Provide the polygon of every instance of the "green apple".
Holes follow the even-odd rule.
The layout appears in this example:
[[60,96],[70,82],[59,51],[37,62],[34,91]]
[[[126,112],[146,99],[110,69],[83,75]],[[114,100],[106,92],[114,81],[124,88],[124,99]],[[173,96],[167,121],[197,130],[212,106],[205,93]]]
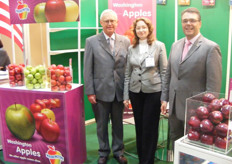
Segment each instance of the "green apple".
[[39,69],[39,73],[42,73],[40,74],[45,75],[45,68],[44,67],[40,67]]
[[34,73],[36,74],[34,75],[36,79],[40,79],[41,78],[41,74],[37,72],[38,73]]
[[34,84],[34,88],[36,89],[40,89],[40,84],[38,83],[36,84]]
[[38,83],[42,84],[44,81],[41,77],[39,80],[38,78]]
[[26,68],[27,70],[31,70],[33,67],[31,65],[27,65]]
[[26,69],[24,70],[24,74],[26,77],[29,73],[30,75],[30,71]]
[[78,4],[74,1],[68,0],[70,1],[64,1],[66,9],[65,23],[66,22],[73,22],[77,21],[77,19],[79,15],[79,8]]
[[40,87],[44,89],[45,87],[46,89],[46,83],[44,82],[40,84],[42,86]]
[[33,89],[34,87],[34,85],[30,83],[28,83],[27,85],[26,83],[26,88],[29,89]]
[[30,71],[30,72],[33,76],[36,72],[36,69],[34,68],[33,67]]
[[45,3],[40,3],[35,6],[34,11],[34,18],[37,23],[43,23],[47,22],[47,20],[45,14],[45,7],[46,3],[44,2]]
[[34,76],[31,74],[29,74],[25,77],[29,80],[33,80]]
[[17,138],[23,140],[27,140],[31,139],[35,131],[35,120],[31,112],[28,108],[21,104],[12,104],[14,105],[9,106],[6,111],[5,116],[7,126],[11,133]]
[[38,83],[37,79],[34,78],[31,82],[33,84],[34,84]]

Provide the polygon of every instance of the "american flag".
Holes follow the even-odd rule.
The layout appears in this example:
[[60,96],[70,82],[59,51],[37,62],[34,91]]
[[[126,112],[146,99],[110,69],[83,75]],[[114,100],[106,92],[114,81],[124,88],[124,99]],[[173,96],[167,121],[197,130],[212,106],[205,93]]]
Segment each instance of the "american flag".
[[18,24],[10,24],[9,4],[9,1],[7,0],[0,0],[0,34],[6,35],[7,37],[12,38],[12,36],[14,36],[14,40],[15,42],[19,47],[23,52],[23,40],[22,29],[22,25]]

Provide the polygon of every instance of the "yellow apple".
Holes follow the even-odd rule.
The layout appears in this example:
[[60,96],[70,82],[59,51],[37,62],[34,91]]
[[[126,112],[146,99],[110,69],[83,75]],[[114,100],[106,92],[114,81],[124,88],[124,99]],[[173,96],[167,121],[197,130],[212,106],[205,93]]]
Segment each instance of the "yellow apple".
[[51,109],[45,108],[41,110],[41,113],[44,113],[47,117],[49,119],[53,121],[55,121],[55,114],[54,113]]
[[47,20],[45,14],[45,7],[46,3],[40,3],[36,5],[34,9],[34,18],[37,23],[43,23],[47,22]]
[[77,21],[79,14],[79,7],[77,3],[75,1],[71,0],[65,0],[64,2],[66,7],[66,11],[65,22],[73,22]]

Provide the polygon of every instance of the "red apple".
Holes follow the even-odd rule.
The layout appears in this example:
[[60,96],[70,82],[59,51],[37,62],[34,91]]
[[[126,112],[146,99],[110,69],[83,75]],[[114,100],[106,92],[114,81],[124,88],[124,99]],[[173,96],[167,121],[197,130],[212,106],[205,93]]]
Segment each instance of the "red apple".
[[47,19],[48,22],[64,22],[66,14],[66,9],[65,4],[63,0],[49,0],[46,2],[45,9],[45,15]]
[[52,86],[51,89],[53,91],[59,91],[59,87],[57,86]]
[[10,83],[10,87],[15,87],[16,85],[14,81],[11,81]]
[[208,145],[213,145],[214,139],[215,138],[211,135],[207,134],[202,134],[200,138],[201,142]]
[[217,147],[222,149],[226,149],[226,145],[228,141],[227,140],[226,138],[222,138],[218,136],[217,136],[215,140],[215,146],[217,146]]
[[59,88],[60,91],[65,91],[66,90],[65,85],[60,85]]
[[64,70],[64,66],[60,64],[61,65],[57,65],[57,69]]
[[15,70],[13,69],[11,70],[9,70],[9,74],[10,76],[14,76],[15,74]]
[[46,106],[45,104],[42,100],[38,99],[37,99],[36,98],[35,103],[40,105],[42,109],[46,108]]
[[49,67],[54,70],[55,70],[57,66],[54,64],[53,64]]
[[194,130],[190,130],[188,134],[188,139],[192,140],[197,141],[200,139],[200,133],[199,132]]
[[9,64],[8,67],[9,71],[10,70],[14,69],[16,65],[14,64]]
[[216,124],[220,123],[223,119],[223,116],[221,112],[219,111],[214,111],[212,112],[211,112],[209,116],[209,120],[213,123]]
[[225,119],[228,119],[229,117],[229,115],[232,110],[232,109],[231,105],[224,105],[223,107],[222,105],[221,112],[222,114]]
[[193,129],[198,130],[199,130],[200,126],[200,122],[201,122],[199,118],[195,116],[192,116],[192,118],[191,116],[188,122],[188,123]]
[[72,77],[70,76],[66,76],[65,79],[66,82],[71,82],[72,81]]
[[208,118],[209,114],[209,112],[207,108],[203,106],[201,106],[197,108],[196,113],[199,119],[204,119]]
[[221,106],[228,105],[229,104],[229,100],[225,99],[226,98],[223,98],[219,99],[219,100],[221,104]]
[[51,108],[51,105],[49,100],[47,99],[42,99],[43,102],[46,106],[46,108]]
[[9,80],[12,81],[14,81],[15,80],[15,76],[9,76]]
[[71,75],[70,70],[65,70],[64,73],[65,76],[70,76]]
[[32,105],[31,103],[30,109],[32,113],[40,113],[42,109],[40,105],[38,104],[33,103]]
[[35,119],[36,123],[36,129],[39,134],[40,132],[40,126],[43,120],[48,118],[47,117],[44,113],[34,113],[33,115]]
[[60,99],[56,98],[52,99],[56,102],[56,106],[58,109],[61,105]]
[[21,73],[17,73],[15,76],[16,79],[18,80],[22,80],[22,74]]
[[44,140],[48,142],[56,142],[58,140],[60,133],[60,129],[58,124],[54,121],[48,119],[44,119],[41,124],[40,127],[40,132]]
[[62,82],[61,83],[65,81],[65,77],[62,75],[60,75],[58,79],[60,81],[58,82]]
[[228,126],[226,123],[221,123],[217,125],[216,128],[216,132],[219,136],[224,137],[226,137],[227,136]]
[[213,94],[209,93],[207,93],[203,95],[202,100],[204,102],[210,103],[212,100],[216,98]]
[[213,131],[214,126],[213,125],[209,119],[205,119],[201,121],[200,126],[200,130],[205,133],[209,133]]
[[60,69],[56,69],[55,72],[55,74],[58,78],[60,75]]
[[18,81],[17,85],[19,86],[23,86],[24,85],[23,81]]
[[52,108],[56,108],[57,106],[56,101],[53,99],[49,99],[49,100],[51,107]]
[[210,104],[209,103],[208,108],[210,112],[215,111],[219,111],[220,110],[222,106],[220,100],[219,99],[216,99],[212,100]]
[[51,86],[56,86],[57,84],[56,80],[51,80]]
[[14,70],[15,70],[15,73],[22,73],[22,71],[17,65]]
[[67,92],[68,91],[72,89],[72,85],[71,84],[67,84],[66,87]]
[[52,80],[57,80],[57,78],[55,74],[54,73],[51,77]]

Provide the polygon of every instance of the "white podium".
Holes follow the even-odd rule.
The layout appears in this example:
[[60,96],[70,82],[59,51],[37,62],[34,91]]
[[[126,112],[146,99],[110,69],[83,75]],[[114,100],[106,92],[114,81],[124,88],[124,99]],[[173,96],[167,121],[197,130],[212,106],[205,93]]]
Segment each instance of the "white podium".
[[228,154],[229,155],[223,154],[222,154],[208,150],[192,145],[184,142],[185,137],[187,137],[187,135],[183,137],[176,141],[175,142],[174,160],[174,164],[181,164],[184,162],[182,161],[181,160],[181,156],[180,154],[182,153],[193,156],[194,157],[200,158],[200,159],[205,161],[212,162],[219,164],[232,164],[232,156],[230,151]]

